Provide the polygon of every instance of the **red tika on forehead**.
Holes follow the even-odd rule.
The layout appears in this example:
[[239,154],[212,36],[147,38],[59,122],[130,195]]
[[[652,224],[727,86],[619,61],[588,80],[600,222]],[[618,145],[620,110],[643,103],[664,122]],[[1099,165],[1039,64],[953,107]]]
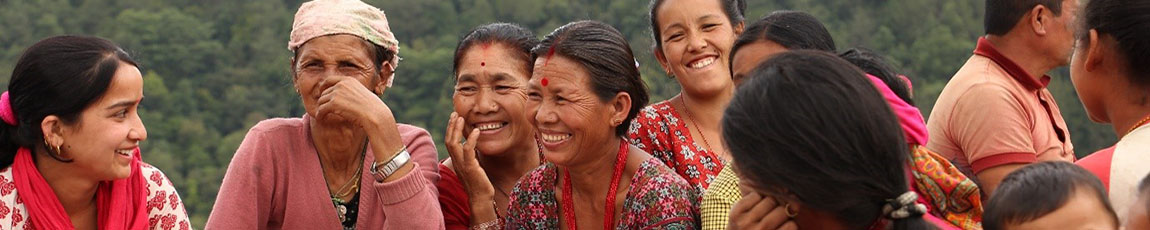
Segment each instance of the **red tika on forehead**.
[[544,66],[546,66],[550,63],[549,62],[555,53],[556,49],[556,45],[552,45],[548,51],[545,58]]
[[481,62],[481,66],[485,66],[485,62]]
[[543,78],[542,80],[541,78],[541,85],[545,87],[546,86],[548,85],[548,80],[547,78]]

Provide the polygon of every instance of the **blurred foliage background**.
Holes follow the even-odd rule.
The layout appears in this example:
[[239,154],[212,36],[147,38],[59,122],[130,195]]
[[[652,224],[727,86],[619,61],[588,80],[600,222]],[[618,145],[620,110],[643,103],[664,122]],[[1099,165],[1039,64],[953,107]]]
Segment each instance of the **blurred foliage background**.
[[[146,161],[162,169],[176,185],[196,228],[202,227],[209,214],[228,163],[249,127],[266,118],[299,116],[305,113],[288,76],[290,54],[286,46],[294,13],[303,0],[232,1],[228,0],[0,0],[0,71],[10,72],[25,48],[45,37],[67,34],[95,35],[116,41],[138,60],[145,75],[145,96],[141,112],[150,136],[142,145]],[[427,128],[438,142],[442,138],[451,108],[452,79],[451,60],[458,39],[473,27],[490,22],[514,22],[533,30],[541,37],[560,25],[579,19],[600,20],[615,26],[628,37],[656,103],[680,92],[677,84],[660,70],[652,55],[647,0],[368,0],[370,4],[384,9],[402,46],[400,55],[406,59],[399,66],[394,87],[383,96],[399,121]],[[915,100],[924,113],[929,113],[936,97],[951,76],[971,54],[978,36],[982,35],[983,1],[905,0],[751,0],[746,15],[749,23],[775,10],[801,10],[815,15],[828,26],[840,48],[863,47],[885,54],[914,84]],[[1054,70],[1050,88],[1062,109],[1080,157],[1114,143],[1116,139],[1109,126],[1092,123],[1085,114],[1069,80],[1066,68]],[[6,88],[9,76],[0,78],[0,86]]]

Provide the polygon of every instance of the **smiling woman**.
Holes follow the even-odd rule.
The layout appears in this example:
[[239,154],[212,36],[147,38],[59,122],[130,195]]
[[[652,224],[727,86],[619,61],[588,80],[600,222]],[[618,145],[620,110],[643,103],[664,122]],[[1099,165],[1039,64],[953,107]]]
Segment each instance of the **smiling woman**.
[[650,6],[651,29],[655,44],[653,52],[660,65],[667,74],[676,79],[682,90],[678,96],[644,107],[629,129],[629,140],[639,148],[649,152],[675,171],[695,188],[695,192],[701,194],[729,160],[729,155],[722,144],[718,128],[722,110],[730,99],[734,88],[729,69],[729,51],[735,39],[743,30],[743,14],[746,4],[743,0],[652,0]]
[[173,186],[159,169],[142,162],[138,146],[148,135],[137,113],[138,104],[143,97],[143,79],[134,61],[122,50],[110,41],[93,37],[60,36],[46,39],[27,49],[13,71],[8,91],[0,95],[0,154],[0,186],[5,188],[0,194],[0,229],[163,229],[188,228],[190,223],[181,201]]
[[440,192],[439,199],[448,229],[494,229],[500,227],[502,222],[501,213],[506,214],[511,189],[520,177],[539,165],[541,161],[535,135],[535,129],[529,120],[529,105],[526,91],[531,72],[530,50],[539,42],[529,30],[513,24],[497,23],[479,26],[462,38],[456,50],[455,61],[456,84],[453,99],[454,110],[446,132],[445,144],[451,158],[444,161],[440,166],[442,177],[437,186]]
[[639,108],[648,100],[646,88],[640,76],[629,45],[620,33],[609,25],[593,21],[577,21],[560,27],[547,36],[532,52],[535,59],[528,96],[535,109],[532,121],[538,130],[546,163],[527,174],[512,191],[506,229],[585,229],[602,227],[606,229],[694,229],[698,198],[687,182],[657,160],[624,139],[630,120],[637,116]]

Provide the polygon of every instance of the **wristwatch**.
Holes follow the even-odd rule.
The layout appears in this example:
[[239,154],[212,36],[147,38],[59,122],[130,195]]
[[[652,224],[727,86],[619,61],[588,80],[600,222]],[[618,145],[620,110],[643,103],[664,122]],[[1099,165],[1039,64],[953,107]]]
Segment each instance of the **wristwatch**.
[[408,162],[411,158],[410,154],[404,146],[403,148],[388,161],[386,163],[382,163],[378,161],[373,162],[372,166],[371,171],[376,180],[380,182],[384,181],[384,179],[395,173],[399,168]]

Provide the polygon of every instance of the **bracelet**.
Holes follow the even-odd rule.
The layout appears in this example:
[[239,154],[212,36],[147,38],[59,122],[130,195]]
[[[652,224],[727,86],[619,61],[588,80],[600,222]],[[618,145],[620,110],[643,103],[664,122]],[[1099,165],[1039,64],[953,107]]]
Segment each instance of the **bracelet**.
[[385,178],[389,177],[403,165],[407,163],[411,159],[410,155],[407,151],[406,145],[395,154],[391,158],[384,162],[376,161],[372,163],[371,171],[377,182],[383,182]]
[[471,227],[470,229],[475,230],[497,229],[502,229],[504,224],[502,219],[501,218],[497,218],[497,219],[490,221],[477,225]]
[[504,224],[503,219],[499,214],[498,210],[498,206],[494,199],[492,199],[493,210],[497,218],[494,220],[490,221],[474,226],[469,229],[474,230],[498,229],[502,229]]

